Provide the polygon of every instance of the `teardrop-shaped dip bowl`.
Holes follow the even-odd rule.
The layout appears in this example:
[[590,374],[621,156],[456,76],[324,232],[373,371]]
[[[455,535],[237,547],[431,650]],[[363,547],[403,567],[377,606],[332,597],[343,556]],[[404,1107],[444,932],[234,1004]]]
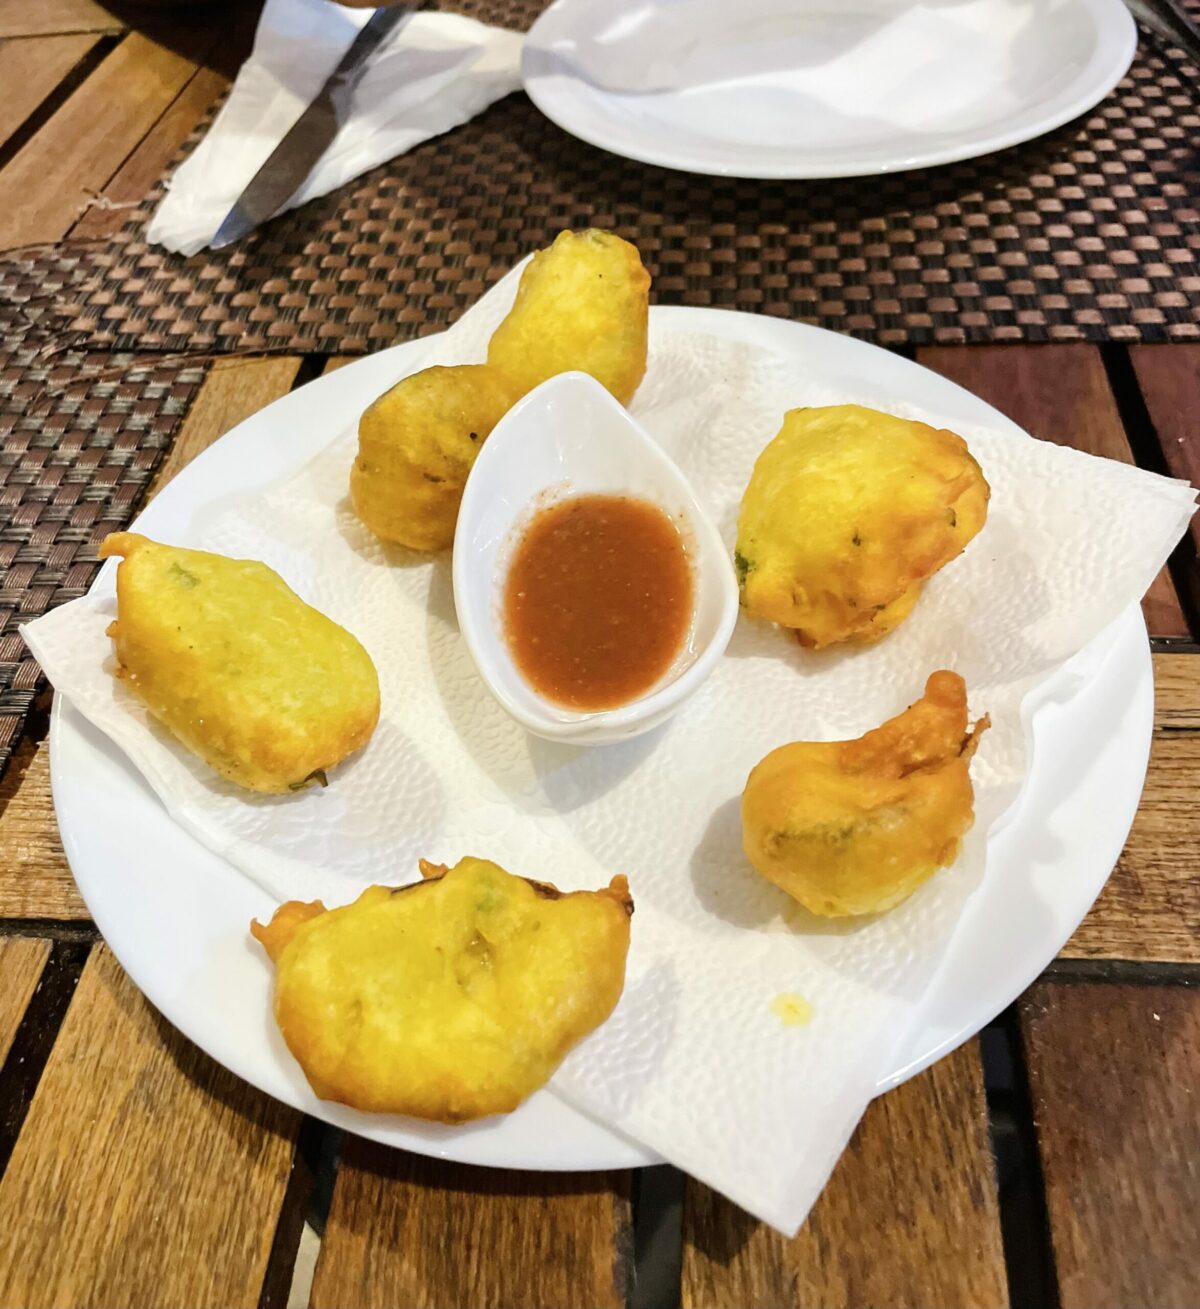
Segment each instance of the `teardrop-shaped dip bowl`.
[[[716,528],[679,469],[606,389],[586,374],[575,372],[552,377],[517,403],[492,432],[472,468],[459,511],[453,553],[453,589],[460,630],[482,678],[501,705],[529,731],[541,737],[584,745],[609,743],[631,738],[659,725],[676,712],[707,678],[729,644],[738,613],[737,584],[729,553]],[[686,633],[670,667],[645,692],[613,708],[584,711],[568,708],[540,693],[518,668],[505,630],[504,591],[507,575],[522,536],[539,512],[564,499],[592,495],[629,497],[656,506],[677,523],[692,571],[692,609]]]

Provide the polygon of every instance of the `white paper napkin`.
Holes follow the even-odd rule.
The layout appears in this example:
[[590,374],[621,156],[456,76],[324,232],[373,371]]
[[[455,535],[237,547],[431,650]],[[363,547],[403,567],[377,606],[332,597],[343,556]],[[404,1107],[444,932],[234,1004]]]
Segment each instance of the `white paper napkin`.
[[[171,178],[168,191],[148,227],[147,239],[179,253],[193,254],[207,244],[249,181],[315,96],[373,10],[347,8],[326,0],[266,0],[251,56],[240,70],[229,97],[203,141]],[[324,194],[382,162],[464,122],[495,101],[520,87],[521,35],[451,13],[417,12],[393,31],[372,56],[354,94],[353,112],[287,209]]]
[[[1192,515],[1195,495],[1185,484],[1055,446],[984,429],[963,430],[994,488],[989,521],[979,537],[929,584],[910,620],[878,646],[851,652],[806,653],[785,633],[742,616],[727,656],[697,696],[665,728],[626,744],[588,750],[531,739],[488,696],[464,648],[455,621],[448,556],[433,562],[379,545],[355,518],[346,495],[357,413],[346,413],[344,430],[300,474],[253,500],[234,494],[198,516],[178,542],[268,561],[304,596],[363,639],[381,671],[383,718],[366,751],[333,773],[329,789],[283,798],[254,797],[222,782],[172,742],[111,675],[112,565],[91,593],[22,629],[55,686],[129,754],[179,823],[278,897],[347,902],[364,884],[413,881],[417,856],[450,862],[469,852],[566,888],[595,887],[626,871],[636,903],[626,991],[614,1016],[567,1059],[551,1086],[575,1105],[649,1146],[786,1233],[794,1232],[819,1193],[939,962],[964,900],[986,872],[986,833],[1014,799],[1026,769],[1025,698],[1143,593]],[[906,707],[936,667],[956,668],[968,681],[973,711],[994,718],[973,765],[978,819],[959,860],[891,914],[851,924],[815,922],[749,868],[740,849],[739,798],[748,770],[770,749],[789,740],[853,737]],[[704,336],[666,331],[652,318],[650,367],[631,409],[676,460],[732,543],[738,504],[755,457],[789,407],[851,399],[912,414],[903,395],[833,394],[796,359]],[[477,361],[516,288],[512,273],[446,334],[429,342],[421,364]],[[780,993],[800,993],[814,1008],[808,1026],[784,1027],[770,1007]]]

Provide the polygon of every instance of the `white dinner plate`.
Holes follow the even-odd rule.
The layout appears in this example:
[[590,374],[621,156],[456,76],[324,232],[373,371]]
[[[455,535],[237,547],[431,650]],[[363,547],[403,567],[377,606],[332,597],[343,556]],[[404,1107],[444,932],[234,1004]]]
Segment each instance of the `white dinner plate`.
[[828,178],[886,173],[971,158],[1042,135],[1086,111],[1108,94],[1127,70],[1137,46],[1136,25],[1121,0],[703,0],[556,0],[533,25],[523,52],[525,89],[539,109],[556,124],[587,142],[631,159],[696,173],[749,178]]
[[[134,981],[165,1017],[216,1060],[266,1093],[304,1112],[384,1143],[476,1164],[554,1170],[608,1169],[657,1162],[656,1156],[576,1112],[548,1091],[535,1094],[513,1115],[454,1128],[362,1113],[316,1099],[284,1046],[270,1016],[271,969],[246,930],[251,917],[268,918],[276,906],[265,892],[179,828],[123,754],[59,696],[55,699],[50,738],[51,782],[64,847],[84,898],[103,935]],[[968,903],[917,1021],[879,1083],[880,1092],[903,1080],[968,1038],[1017,996],[1056,954],[1097,896],[1123,845],[1137,805],[1149,751],[1153,694],[1149,648],[1139,609],[1135,606],[1072,661],[1079,676],[1064,669],[1028,707],[1033,737],[1031,773],[1021,798],[991,834],[986,877]],[[236,427],[177,476],[134,523],[136,530],[180,541],[205,508],[236,490],[254,492],[288,477],[345,428],[345,422],[396,380],[422,366],[427,344],[418,340],[361,360],[289,394]],[[955,422],[1019,430],[986,403],[932,372],[869,344],[808,326],[720,310],[660,307],[650,311],[664,326],[756,344],[801,359],[822,381],[903,399]]]

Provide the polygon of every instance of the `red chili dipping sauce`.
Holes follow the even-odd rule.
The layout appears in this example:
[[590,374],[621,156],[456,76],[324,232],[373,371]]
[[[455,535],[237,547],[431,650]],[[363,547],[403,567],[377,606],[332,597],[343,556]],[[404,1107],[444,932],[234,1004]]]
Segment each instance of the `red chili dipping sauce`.
[[621,706],[649,689],[668,670],[686,638],[693,609],[692,567],[676,522],[658,506],[629,496],[589,495],[563,500],[538,512],[520,539],[509,570],[504,593],[504,624],[511,652],[522,675],[543,697],[577,710],[593,711]]

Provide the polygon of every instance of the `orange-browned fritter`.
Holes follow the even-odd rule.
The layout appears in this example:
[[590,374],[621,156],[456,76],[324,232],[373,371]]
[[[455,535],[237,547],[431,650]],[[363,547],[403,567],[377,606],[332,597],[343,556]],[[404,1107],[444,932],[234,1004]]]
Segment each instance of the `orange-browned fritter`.
[[872,643],[899,625],[913,609],[924,581],[959,554],[984,525],[990,491],[982,472],[963,439],[955,433],[855,405],[790,410],[779,433],[760,454],[742,501],[735,558],[743,602],[748,612],[793,629],[804,646],[819,648],[842,642]]
[[276,964],[274,1013],[286,1042],[318,1096],[368,1111],[391,1112],[452,1123],[510,1111],[547,1082],[567,1052],[612,1013],[623,988],[633,906],[624,876],[597,892],[562,893],[552,886],[517,877],[485,859],[464,858],[451,869],[421,862],[424,881],[403,888],[371,887],[348,906],[327,911],[320,902],[283,904],[269,924],[250,927]]
[[742,798],[743,846],[753,867],[815,914],[831,917],[883,912],[904,900],[938,869],[953,862],[974,817],[969,765],[988,718],[968,727],[966,687],[960,675],[941,670],[929,677],[923,697],[897,716],[854,741],[794,743],[772,750],[750,773]]

